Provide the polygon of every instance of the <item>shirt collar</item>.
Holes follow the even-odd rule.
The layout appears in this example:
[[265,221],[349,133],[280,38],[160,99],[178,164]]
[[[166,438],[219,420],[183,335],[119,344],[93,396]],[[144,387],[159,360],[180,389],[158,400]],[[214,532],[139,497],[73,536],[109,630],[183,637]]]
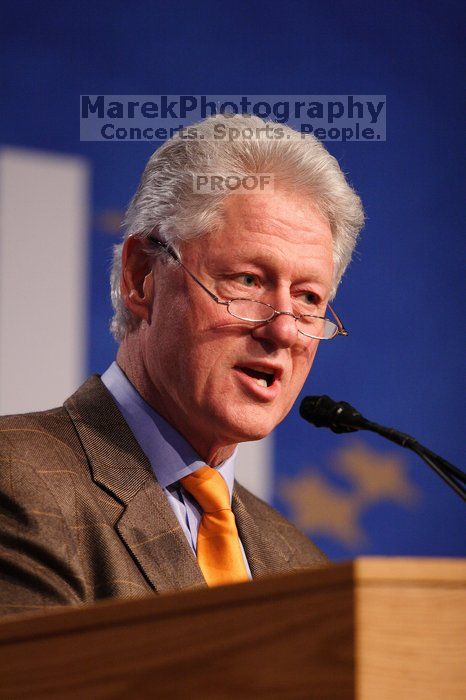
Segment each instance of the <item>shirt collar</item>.
[[[166,488],[197,469],[205,465],[205,463],[181,434],[175,429],[146,402],[140,395],[117,364],[114,361],[102,376],[101,380],[113,397],[118,407],[143,451],[149,460],[157,480],[162,487]],[[236,454],[236,448],[232,455],[217,468],[227,483],[231,499],[234,480],[234,466]]]

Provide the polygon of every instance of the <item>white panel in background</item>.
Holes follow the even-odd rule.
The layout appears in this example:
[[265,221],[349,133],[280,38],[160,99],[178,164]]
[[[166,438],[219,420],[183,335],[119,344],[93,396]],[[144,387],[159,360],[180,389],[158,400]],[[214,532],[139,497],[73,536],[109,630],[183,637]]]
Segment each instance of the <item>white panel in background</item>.
[[235,467],[235,474],[238,481],[257,496],[267,502],[271,501],[273,490],[273,439],[271,435],[261,440],[253,442],[241,443],[238,448],[238,452]]
[[89,169],[85,161],[77,158],[19,149],[8,148],[0,151],[0,413],[5,414],[50,408],[61,404],[80,384],[85,369],[86,331],[88,204]]

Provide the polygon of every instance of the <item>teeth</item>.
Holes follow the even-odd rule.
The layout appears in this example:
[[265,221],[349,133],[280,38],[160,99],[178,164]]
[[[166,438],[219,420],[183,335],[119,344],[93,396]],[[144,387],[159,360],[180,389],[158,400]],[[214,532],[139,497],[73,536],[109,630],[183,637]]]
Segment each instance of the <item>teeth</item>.
[[259,385],[264,387],[267,388],[267,381],[265,379],[261,378],[257,378],[256,381]]

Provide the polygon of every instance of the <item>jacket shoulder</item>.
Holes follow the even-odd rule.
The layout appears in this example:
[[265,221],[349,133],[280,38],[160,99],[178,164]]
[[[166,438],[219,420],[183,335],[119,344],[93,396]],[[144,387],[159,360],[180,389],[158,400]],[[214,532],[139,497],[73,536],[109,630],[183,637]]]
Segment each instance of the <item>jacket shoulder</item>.
[[50,469],[52,464],[57,469],[66,465],[67,471],[77,470],[82,471],[83,463],[86,462],[76,430],[66,411],[62,406],[50,410],[39,412],[0,417],[0,458],[3,462],[7,461],[11,464],[22,465],[23,469],[34,471],[39,474]]
[[[70,489],[66,487],[82,469],[82,461],[79,456],[79,442],[66,412],[61,407],[49,411],[0,417],[0,568],[4,574],[0,578],[0,613],[6,614],[40,610],[49,606],[77,603],[86,598],[85,587],[79,562],[75,533],[70,527],[66,513],[76,510],[76,504],[71,502]],[[57,482],[63,482],[64,488],[57,488]]]

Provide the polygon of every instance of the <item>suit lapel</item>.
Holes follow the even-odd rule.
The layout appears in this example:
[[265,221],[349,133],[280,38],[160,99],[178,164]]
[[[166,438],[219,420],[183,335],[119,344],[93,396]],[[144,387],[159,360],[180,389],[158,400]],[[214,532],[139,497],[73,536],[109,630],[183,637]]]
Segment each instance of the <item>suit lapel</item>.
[[97,376],[91,376],[64,405],[78,433],[89,462],[94,481],[123,505],[123,511],[116,525],[118,533],[151,586],[160,592],[169,591],[206,585],[194,555],[161,487],[156,480],[149,462],[133,435],[106,388]]
[[152,479],[147,481],[127,505],[125,510],[117,525],[118,532],[150,581],[159,593],[160,592],[207,586],[194,554],[171,508],[163,491],[156,481]]
[[269,519],[265,520],[257,506],[257,502],[254,496],[235,481],[232,505],[240,537],[244,547],[253,578],[257,578],[282,572],[289,571],[292,551],[284,538],[279,537],[276,529]]

